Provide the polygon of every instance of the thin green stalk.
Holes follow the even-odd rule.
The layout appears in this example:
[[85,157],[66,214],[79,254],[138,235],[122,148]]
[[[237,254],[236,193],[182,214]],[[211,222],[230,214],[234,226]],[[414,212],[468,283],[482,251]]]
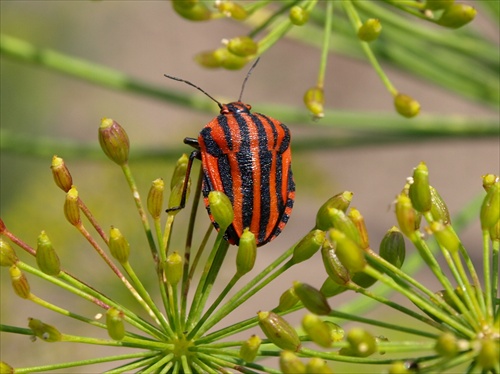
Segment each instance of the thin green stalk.
[[489,230],[483,230],[482,234],[483,252],[483,261],[484,283],[484,290],[486,301],[486,318],[487,322],[491,324],[493,321],[493,304],[492,297],[496,296],[492,292],[492,282],[490,256],[490,245],[489,247],[490,239]]
[[134,371],[134,369],[137,369],[147,367],[147,366],[152,364],[158,360],[158,354],[155,354],[154,356],[142,358],[138,360],[133,361],[127,364],[122,365],[118,367],[104,372],[104,374],[117,374],[128,373]]
[[330,47],[330,40],[331,40],[334,6],[334,1],[330,1],[326,3],[326,14],[324,27],[322,47],[321,50],[320,65],[318,73],[317,83],[317,87],[324,89],[324,84],[327,64]]

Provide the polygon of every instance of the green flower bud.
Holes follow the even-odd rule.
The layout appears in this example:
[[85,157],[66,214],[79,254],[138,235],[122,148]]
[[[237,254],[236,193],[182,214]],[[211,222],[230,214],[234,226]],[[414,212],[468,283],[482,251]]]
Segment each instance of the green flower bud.
[[309,311],[318,315],[327,315],[332,311],[324,295],[320,291],[313,287],[307,284],[297,281],[293,282],[295,292],[296,294],[304,305]]
[[341,286],[345,285],[351,281],[350,273],[346,267],[342,264],[338,258],[336,253],[332,246],[328,245],[324,245],[321,250],[323,262],[326,271],[332,281]]
[[72,186],[70,190],[67,192],[64,207],[64,212],[65,216],[69,223],[75,226],[79,226],[81,224],[80,215],[79,201],[78,192],[75,186]]
[[[213,50],[209,51],[204,51],[197,54],[196,54],[195,58],[194,58],[197,63],[203,67],[208,68],[214,69],[215,68],[220,68],[222,65],[221,55],[219,51],[217,50]],[[225,50],[225,47],[220,49]]]
[[219,48],[213,52],[214,54],[213,59],[219,61],[219,66],[226,69],[231,70],[238,70],[244,67],[249,60],[249,57],[241,57],[236,55],[232,53],[226,48]]
[[122,265],[128,263],[130,252],[130,246],[128,242],[122,234],[119,229],[111,226],[109,242],[108,245],[112,256]]
[[51,168],[54,180],[57,186],[63,190],[64,192],[68,192],[72,185],[72,177],[63,159],[58,157],[54,155],[52,159]]
[[306,365],[306,373],[311,374],[333,374],[333,370],[329,367],[326,361],[318,357],[312,357]]
[[232,205],[229,199],[224,193],[217,191],[211,191],[208,196],[210,210],[214,219],[220,227],[221,231],[225,231],[229,225],[233,222],[234,218],[234,214],[233,210]]
[[348,214],[349,219],[353,222],[359,234],[360,243],[361,249],[365,249],[369,248],[369,238],[368,233],[364,219],[364,218],[358,210],[354,208],[351,208]]
[[280,356],[279,365],[281,370],[283,374],[297,374],[306,373],[306,367],[301,361],[292,351],[284,351],[280,352]]
[[316,224],[315,228],[323,231],[327,231],[334,226],[333,225],[331,215],[336,213],[332,209],[337,209],[341,210],[345,212],[349,206],[352,200],[353,193],[349,191],[345,191],[334,196],[325,202],[319,209],[316,216]]
[[39,338],[47,342],[57,342],[62,340],[62,334],[53,326],[44,323],[40,320],[32,318],[28,318],[28,326],[33,332],[34,336]]
[[258,50],[258,45],[251,37],[245,36],[236,37],[231,39],[227,42],[227,49],[233,54],[237,56],[244,57],[248,57],[257,54]]
[[259,336],[255,335],[252,335],[249,339],[244,342],[241,347],[239,353],[239,357],[243,360],[248,363],[250,363],[254,361],[258,353],[261,344],[261,340]]
[[498,340],[488,339],[481,339],[481,347],[477,356],[477,363],[481,369],[485,372],[490,370],[494,373],[497,367],[498,369],[498,363],[500,360],[500,344]]
[[498,220],[497,223],[490,227],[489,232],[491,242],[492,241],[499,241],[500,239],[500,220]]
[[500,177],[496,175],[492,174],[487,174],[482,176],[483,185],[483,189],[484,187],[485,191],[488,191],[490,187],[500,180]]
[[[329,277],[327,278],[326,278],[322,285],[320,289],[320,292],[327,298],[340,294],[346,291],[347,289],[346,287],[340,284],[335,281],[330,277]],[[338,263],[340,263],[338,260],[337,258]],[[362,273],[357,273],[360,274],[364,274]]]
[[330,240],[335,241],[336,245],[335,253],[339,260],[342,264],[348,270],[352,273],[360,272],[364,269],[366,265],[366,261],[363,250],[359,246],[358,244],[348,237],[343,233],[336,229],[332,229],[330,232]]
[[314,118],[318,119],[324,117],[324,93],[323,88],[316,86],[310,88],[305,92],[303,100],[305,104],[309,111],[313,114]]
[[384,236],[380,244],[379,251],[379,255],[387,261],[399,269],[401,268],[403,264],[405,259],[405,255],[406,251],[404,238],[403,236],[397,227],[393,226]]
[[177,14],[186,19],[194,21],[203,21],[208,20],[212,17],[212,13],[210,11],[205,5],[204,3],[197,0],[172,0],[173,8]]
[[327,325],[330,332],[333,342],[338,342],[343,340],[345,335],[345,332],[343,328],[339,325],[330,321],[325,321],[323,322]]
[[257,252],[257,248],[255,236],[248,228],[245,229],[240,238],[238,251],[236,257],[237,275],[242,276],[252,270],[254,266],[256,258]]
[[292,287],[288,289],[280,296],[278,308],[277,306],[276,310],[282,312],[290,309],[298,303],[299,299],[299,298],[296,293],[294,287]]
[[123,165],[127,163],[129,154],[129,139],[127,134],[123,128],[115,121],[109,118],[102,118],[98,133],[99,141],[102,149],[104,152],[111,160],[119,165]]
[[236,20],[243,20],[247,18],[248,16],[248,12],[241,6],[231,1],[217,1],[215,5],[221,13],[223,13],[225,16],[230,17]]
[[321,320],[321,318],[314,314],[306,314],[302,320],[302,326],[304,330],[311,339],[318,345],[325,348],[330,348],[333,342],[329,326]]
[[3,236],[0,236],[0,266],[11,266],[17,263],[19,259],[18,258],[14,250],[8,241],[3,238]]
[[171,178],[170,185],[170,189],[172,190],[181,180],[183,183],[186,177],[187,169],[189,161],[189,158],[187,154],[182,154],[182,155],[176,162],[175,168]]
[[29,298],[31,294],[30,290],[30,286],[26,277],[16,265],[12,265],[9,269],[10,276],[13,289],[16,294],[20,297],[24,299]]
[[406,368],[406,367],[405,363],[402,361],[397,361],[393,363],[392,363],[389,368],[388,370],[388,374],[407,374],[411,372]]
[[377,346],[375,337],[362,328],[352,328],[347,334],[346,339],[349,343],[350,352],[357,357],[367,357],[371,355],[377,351]]
[[[168,214],[175,215],[180,211],[179,209],[182,198],[182,196],[184,189],[184,180],[179,180],[177,184],[172,188],[169,198],[167,210]],[[189,178],[188,185],[186,191],[186,202],[188,198],[190,191],[190,180]]]
[[431,195],[431,208],[430,212],[434,220],[443,222],[445,224],[450,224],[451,222],[450,215],[446,204],[437,191],[433,186],[429,186]]
[[482,204],[480,214],[481,229],[487,230],[497,223],[500,218],[500,181],[496,181],[488,190]]
[[297,26],[301,26],[305,24],[309,19],[309,11],[308,11],[300,6],[294,5],[290,10],[289,14],[289,18],[293,24]]
[[316,229],[311,231],[295,246],[292,258],[291,260],[293,264],[297,264],[301,262],[305,261],[313,256],[321,247],[324,241],[325,237],[325,232],[321,230]]
[[445,9],[449,8],[453,4],[455,0],[426,0],[425,5],[425,9],[434,10],[438,10]]
[[0,361],[0,374],[14,374],[14,367],[13,369],[10,365],[3,361]]
[[156,219],[159,218],[162,212],[163,199],[164,189],[165,187],[163,179],[159,178],[153,181],[147,197],[147,204],[148,210],[152,217]]
[[460,240],[457,235],[453,229],[450,225],[444,225],[443,223],[436,221],[430,223],[430,228],[440,246],[441,246],[451,253],[455,253],[459,250],[460,244]]
[[125,337],[124,314],[123,312],[119,310],[114,307],[112,307],[106,311],[106,325],[109,336],[114,340],[120,341]]
[[262,311],[257,313],[258,317],[258,322],[260,327],[268,339],[277,346],[282,349],[295,352],[299,350],[301,346],[301,343],[298,335],[294,328],[280,316],[275,313],[267,311]]
[[441,356],[445,357],[450,358],[456,355],[459,351],[457,339],[453,333],[449,332],[443,332],[438,338],[435,345],[435,351]]
[[361,240],[359,231],[354,223],[343,211],[338,209],[332,208],[330,211],[330,218],[333,225],[332,227],[345,234],[349,238],[356,243],[361,246]]
[[409,188],[409,196],[411,200],[413,206],[415,210],[422,213],[430,211],[431,207],[431,194],[429,186],[428,171],[426,164],[422,162],[414,169],[413,176],[413,182]]
[[182,277],[183,271],[183,259],[181,255],[180,256],[178,252],[174,252],[167,256],[166,263],[166,267],[165,269],[167,280],[174,287],[178,284]]
[[415,211],[412,206],[410,198],[404,194],[400,194],[396,200],[396,216],[401,232],[405,235],[409,237],[416,231],[417,219]]
[[358,30],[357,35],[360,40],[366,42],[370,42],[376,40],[379,36],[382,30],[382,27],[379,19],[370,19],[366,20]]
[[420,108],[420,103],[409,96],[405,94],[399,93],[394,97],[394,105],[397,112],[401,115],[405,117],[410,118],[414,117],[419,114]]
[[60,261],[58,256],[54,249],[50,240],[44,231],[42,231],[38,238],[37,242],[36,259],[37,264],[41,271],[48,275],[54,276],[59,274],[61,270],[60,267]]
[[364,273],[360,272],[353,274],[351,281],[360,287],[366,289],[372,286],[377,280],[374,278]]
[[477,11],[472,7],[468,5],[464,4],[453,4],[446,9],[441,16],[437,21],[437,24],[446,27],[455,29],[463,26],[470,22],[475,18]]

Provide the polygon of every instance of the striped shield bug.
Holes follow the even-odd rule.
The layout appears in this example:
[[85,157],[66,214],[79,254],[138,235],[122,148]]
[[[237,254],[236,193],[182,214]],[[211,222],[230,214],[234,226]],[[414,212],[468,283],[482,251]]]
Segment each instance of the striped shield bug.
[[246,82],[258,61],[257,60],[246,75],[238,101],[222,104],[199,87],[186,80],[166,75],[167,78],[185,83],[197,89],[216,102],[220,109],[220,114],[212,120],[202,129],[197,138],[185,138],[184,143],[196,148],[190,155],[180,205],[167,210],[174,211],[185,207],[187,183],[194,158],[201,160],[203,173],[202,190],[205,205],[211,220],[217,230],[220,230],[210,211],[208,195],[212,191],[221,191],[229,197],[234,211],[234,219],[225,232],[225,239],[232,244],[238,244],[242,233],[246,227],[255,235],[258,246],[264,245],[280,234],[287,222],[293,206],[295,194],[295,185],[292,174],[291,165],[290,131],[283,123],[266,115],[250,112],[251,106],[242,102],[241,99]]

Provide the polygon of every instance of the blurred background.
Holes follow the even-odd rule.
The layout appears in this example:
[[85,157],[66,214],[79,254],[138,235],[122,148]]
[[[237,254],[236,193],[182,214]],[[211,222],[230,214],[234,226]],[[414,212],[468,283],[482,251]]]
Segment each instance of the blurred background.
[[[64,268],[106,292],[116,292],[117,282],[88,245],[66,221],[62,211],[64,193],[55,186],[50,169],[52,154],[65,158],[81,196],[106,231],[113,225],[119,228],[131,243],[138,273],[154,287],[155,282],[148,248],[133,201],[120,169],[99,152],[66,152],[72,144],[98,146],[97,131],[101,117],[112,117],[126,129],[131,143],[131,166],[142,196],[147,194],[151,181],[160,177],[169,182],[175,158],[136,157],[135,150],[173,149],[188,153],[192,149],[181,144],[184,137],[196,137],[201,128],[217,114],[216,104],[213,114],[187,109],[168,102],[127,92],[119,92],[2,56],[1,63],[1,131],[29,141],[37,140],[37,150],[2,146],[0,190],[1,217],[11,231],[34,247],[41,230],[45,230],[58,250]],[[192,87],[162,77],[165,73],[190,80],[222,101],[237,100],[247,68],[239,71],[209,70],[200,67],[193,59],[198,52],[219,47],[221,39],[247,34],[248,30],[244,25],[228,20],[195,23],[183,19],[174,13],[170,3],[161,1],[1,1],[1,32],[25,40],[37,47],[49,49],[106,66],[156,86],[192,93]],[[353,206],[359,209],[365,217],[373,248],[377,248],[385,232],[396,223],[391,204],[418,163],[425,160],[429,168],[431,183],[446,201],[452,214],[457,212],[482,191],[481,175],[500,172],[500,150],[498,136],[453,139],[442,137],[409,143],[373,144],[368,146],[310,149],[293,153],[293,167],[297,189],[294,209],[289,223],[279,238],[259,250],[257,265],[263,267],[299,239],[313,226],[317,208],[331,196],[347,189],[354,192]],[[303,109],[302,95],[316,80],[320,51],[292,39],[283,39],[263,55],[247,84],[243,99],[259,113],[259,105],[284,104]],[[332,54],[329,59],[325,85],[326,108],[379,114],[393,111],[392,99],[371,67],[364,61]],[[422,115],[430,114],[500,119],[498,109],[476,103],[388,66],[383,67],[400,91],[410,94],[422,104]],[[30,344],[28,337],[2,334],[1,357],[14,366],[26,366],[57,361],[62,357],[81,359],[90,353],[69,344],[59,344],[56,351],[48,344]],[[7,272],[2,267],[2,302],[0,310],[3,324],[26,326],[28,317],[40,318],[68,333],[78,333],[76,324],[16,297],[11,290]],[[280,277],[265,297],[259,296],[259,309],[275,307],[281,293],[297,278],[319,288],[326,277],[320,255],[302,269]],[[100,310],[37,280],[31,285],[34,293],[91,317]],[[289,126],[295,139],[341,136],[342,131],[311,120]],[[498,45],[498,30],[492,21],[479,12],[478,19],[468,26],[482,32]],[[460,235],[468,249],[481,248],[481,236],[477,220]],[[203,234],[209,221],[201,204],[198,228]],[[229,251],[227,279],[232,276],[234,251]],[[243,306],[244,318],[255,315],[255,305]],[[188,215],[179,213],[177,229],[186,224]],[[181,247],[185,236],[177,234],[173,239]],[[331,300],[335,305],[345,302],[347,295]],[[31,263],[31,259],[18,251],[19,256]],[[99,356],[108,351],[98,348]]]

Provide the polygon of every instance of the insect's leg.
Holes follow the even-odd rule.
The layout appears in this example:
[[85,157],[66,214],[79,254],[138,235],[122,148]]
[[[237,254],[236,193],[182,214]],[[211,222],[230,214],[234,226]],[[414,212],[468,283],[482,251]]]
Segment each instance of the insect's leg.
[[166,212],[170,212],[182,209],[185,207],[188,185],[190,175],[193,162],[194,158],[200,158],[200,152],[197,150],[193,151],[192,151],[189,157],[188,164],[187,163],[186,173],[183,186],[181,198],[179,206],[177,206],[166,209]]

